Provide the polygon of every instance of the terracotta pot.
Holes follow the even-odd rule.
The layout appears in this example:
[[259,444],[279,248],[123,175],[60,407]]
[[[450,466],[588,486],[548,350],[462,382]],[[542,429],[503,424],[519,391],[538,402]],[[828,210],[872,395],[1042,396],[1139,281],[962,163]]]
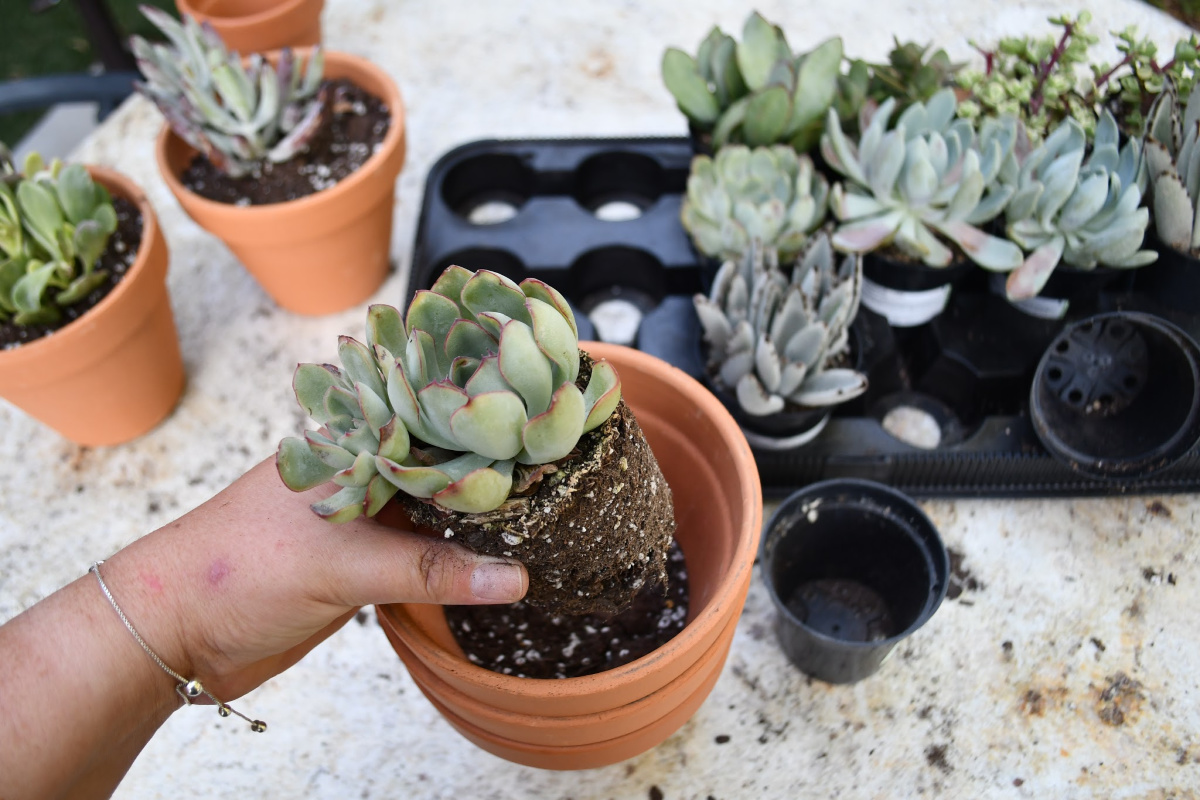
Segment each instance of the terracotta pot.
[[168,250],[153,210],[142,190],[124,175],[99,167],[89,167],[90,174],[116,197],[123,197],[138,207],[143,219],[143,233],[134,264],[112,292],[84,315],[50,335],[9,350],[0,350],[0,395],[71,440],[88,446],[110,445],[128,441],[151,429],[173,409],[183,389],[184,374],[177,335],[166,286]]
[[395,181],[404,162],[406,137],[403,105],[399,90],[386,73],[366,60],[343,53],[329,52],[326,56],[325,77],[346,78],[381,98],[393,114],[389,131],[377,151],[357,171],[330,188],[304,198],[276,204],[244,207],[208,200],[186,189],[179,178],[196,153],[165,125],[159,135],[156,150],[159,168],[166,184],[192,219],[205,229],[220,237],[280,306],[296,313],[318,315],[344,310],[369,298],[388,275]]
[[289,47],[304,47],[321,44],[321,13],[325,0],[176,0],[176,5],[181,15],[185,14],[212,25],[229,49],[247,54]]
[[[580,769],[615,763],[657,745],[686,721],[707,695],[721,668],[745,599],[762,522],[761,489],[752,453],[735,421],[715,397],[688,375],[652,356],[619,346],[587,342],[580,345],[594,357],[609,358],[620,373],[624,396],[637,417],[671,487],[678,526],[676,538],[686,558],[690,584],[688,625],[664,646],[630,664],[598,674],[563,680],[522,679],[493,672],[469,663],[454,640],[440,606],[406,604],[379,606],[380,620],[404,661],[416,664],[413,676],[460,732],[491,753],[519,762],[547,768]],[[573,731],[573,740],[588,743],[555,746],[535,727],[546,724]]]

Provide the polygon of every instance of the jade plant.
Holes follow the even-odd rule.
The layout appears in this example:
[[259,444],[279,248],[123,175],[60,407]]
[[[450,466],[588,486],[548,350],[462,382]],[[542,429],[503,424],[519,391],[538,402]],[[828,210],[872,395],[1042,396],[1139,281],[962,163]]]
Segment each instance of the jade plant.
[[867,377],[852,369],[836,365],[846,360],[849,347],[849,328],[858,310],[862,284],[861,256],[851,254],[837,260],[826,232],[813,237],[806,251],[788,272],[780,268],[778,252],[755,241],[740,258],[727,260],[718,271],[710,295],[695,295],[694,303],[708,348],[710,371],[718,385],[735,393],[739,406],[750,416],[764,416],[783,411],[787,406],[824,407],[850,400],[867,390]]
[[826,111],[833,102],[837,88],[843,49],[841,38],[828,39],[808,53],[793,54],[781,29],[755,12],[746,19],[740,43],[715,26],[702,43],[695,57],[677,48],[668,48],[662,59],[662,78],[695,132],[712,135],[713,148],[719,149],[729,143],[742,143],[752,146],[787,143],[801,153],[810,150],[819,139]]
[[22,172],[17,172],[7,148],[0,144],[0,321],[10,321],[18,325],[52,324],[62,319],[62,307],[80,302],[108,278],[108,273],[96,265],[118,223],[109,193],[91,178],[85,167],[75,164],[65,166],[57,159],[48,165],[34,152],[25,161]]
[[1169,85],[1179,97],[1188,97],[1196,81],[1197,63],[1200,59],[1200,38],[1195,34],[1176,42],[1169,60],[1162,64],[1158,63],[1158,46],[1147,37],[1138,37],[1136,27],[1130,26],[1122,31],[1113,33],[1121,59],[1111,66],[1106,63],[1092,65],[1096,86],[1104,104],[1111,109],[1123,129],[1135,136],[1142,134],[1152,106]]
[[821,225],[827,213],[828,182],[814,168],[811,159],[782,144],[752,149],[741,145],[730,145],[718,151],[715,157],[700,155],[693,159],[680,219],[699,250],[710,257],[736,260],[754,240],[778,250],[782,259],[789,260],[801,250],[812,231]]
[[323,427],[282,441],[276,461],[286,486],[298,492],[331,481],[343,488],[312,508],[317,515],[338,522],[376,513],[399,491],[452,511],[481,514],[501,507],[515,487],[525,490],[548,472],[547,466],[572,454],[583,434],[605,423],[620,401],[620,380],[606,360],[592,362],[586,386],[579,387],[580,360],[574,316],[564,296],[545,283],[530,278],[518,284],[494,272],[449,267],[429,290],[417,292],[404,317],[393,306],[375,305],[368,310],[366,344],[344,336],[338,342],[342,366],[301,364],[293,383],[298,403]]
[[891,244],[902,253],[932,267],[948,267],[955,259],[952,243],[974,262],[991,270],[1014,270],[1023,257],[1017,245],[985,232],[979,227],[1000,215],[1013,190],[1001,177],[1015,171],[1014,149],[1018,133],[1016,120],[1010,117],[985,121],[977,136],[969,121],[954,118],[955,101],[950,89],[935,94],[928,103],[914,102],[888,131],[896,100],[890,97],[865,121],[860,139],[853,143],[843,132],[836,114],[831,110],[820,150],[827,164],[846,178],[845,184],[835,184],[830,193],[830,207],[840,223],[831,240],[840,251],[863,253]]
[[1146,171],[1137,141],[1129,141],[1120,149],[1117,123],[1107,109],[1100,114],[1090,154],[1085,158],[1088,139],[1082,126],[1072,118],[1061,123],[1042,144],[1031,152],[1022,164],[1017,187],[1006,209],[1007,235],[1030,255],[1007,277],[1006,294],[1013,301],[1037,296],[1060,262],[1085,271],[1101,265],[1117,268],[1134,268],[1153,262],[1158,254],[1141,248],[1150,213],[1141,203]]
[[132,37],[132,48],[145,82],[135,82],[135,88],[154,103],[177,135],[205,156],[218,169],[235,178],[257,172],[265,162],[284,162],[303,150],[327,118],[329,101],[321,89],[325,57],[319,45],[305,63],[285,47],[274,65],[255,53],[244,62],[237,52],[229,52],[213,28],[185,15],[182,24],[157,8],[141,6],[142,13],[161,30],[169,42],[155,45],[138,36]]
[[1200,84],[1193,84],[1186,103],[1181,104],[1175,88],[1169,83],[1150,112],[1145,144],[1145,155],[1152,194],[1156,232],[1161,241],[1181,252],[1192,253],[1200,249],[1200,216],[1197,212],[1197,205],[1200,200],[1200,149],[1197,145],[1200,131]]

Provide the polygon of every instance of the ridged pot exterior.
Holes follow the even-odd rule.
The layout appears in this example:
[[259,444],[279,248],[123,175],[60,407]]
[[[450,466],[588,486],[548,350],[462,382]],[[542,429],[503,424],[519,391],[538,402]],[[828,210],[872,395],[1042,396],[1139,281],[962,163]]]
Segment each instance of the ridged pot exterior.
[[196,152],[165,125],[158,136],[156,152],[162,177],[188,215],[202,227],[220,238],[281,307],[299,314],[320,315],[344,310],[369,299],[388,275],[395,182],[404,162],[406,147],[404,108],[398,87],[381,69],[363,59],[343,53],[327,52],[325,74],[330,79],[345,78],[382,99],[391,113],[391,125],[381,146],[358,170],[329,188],[299,199],[275,204],[245,207],[208,200],[188,190],[179,179]]
[[176,0],[176,5],[181,15],[186,14],[211,25],[229,48],[244,55],[289,47],[308,47],[320,44],[322,40],[321,15],[325,0]]
[[[377,607],[381,621],[403,656],[419,661],[416,673],[437,677],[423,688],[433,694],[441,684],[453,690],[457,711],[438,698],[450,721],[471,740],[503,758],[549,768],[576,769],[618,761],[654,746],[680,726],[707,696],[725,658],[747,591],[762,521],[761,489],[753,456],[736,422],[716,398],[690,376],[652,356],[624,347],[584,341],[580,346],[595,358],[609,358],[621,377],[623,395],[635,414],[673,491],[678,542],[686,557],[690,584],[688,625],[665,646],[625,666],[589,676],[562,680],[524,679],[492,672],[469,662],[455,642],[440,606],[404,604]],[[573,718],[596,714],[605,719],[625,717],[626,733],[603,732],[590,743],[550,749],[540,734],[521,733],[524,721],[510,730],[491,724],[505,721],[505,713],[565,720],[557,724],[569,730]],[[716,670],[702,681],[700,695],[667,691],[659,696],[667,700],[661,709],[639,706],[639,719],[629,722],[635,712],[613,713],[665,689],[707,657]],[[487,709],[475,722],[458,713],[474,704]],[[515,758],[514,747],[526,754]]]
[[92,446],[114,445],[133,439],[156,426],[175,407],[184,387],[184,370],[166,283],[169,251],[153,210],[143,191],[126,176],[104,168],[89,166],[89,173],[113,195],[130,201],[142,214],[143,232],[134,263],[113,291],[80,318],[47,336],[12,349],[0,351],[0,396],[77,444]]

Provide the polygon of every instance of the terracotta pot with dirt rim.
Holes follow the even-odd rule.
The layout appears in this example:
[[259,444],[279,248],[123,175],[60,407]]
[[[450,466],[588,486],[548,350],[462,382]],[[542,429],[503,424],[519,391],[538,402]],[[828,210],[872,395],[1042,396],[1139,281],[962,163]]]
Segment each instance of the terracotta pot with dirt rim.
[[590,676],[560,680],[525,679],[493,672],[468,662],[452,636],[441,606],[412,604],[378,606],[379,620],[398,654],[410,666],[415,682],[455,728],[478,746],[510,761],[548,769],[584,769],[615,763],[655,747],[679,728],[704,701],[720,673],[746,596],[762,522],[762,496],[756,465],[741,430],[722,404],[694,379],[655,357],[621,346],[584,342],[580,346],[595,358],[609,358],[621,375],[623,395],[638,419],[672,490],[678,527],[676,537],[686,557],[690,584],[688,625],[666,645],[627,665]]
[[[345,78],[382,99],[392,115],[389,130],[376,152],[360,168],[332,187],[300,199],[274,204],[244,207],[205,199],[187,189],[179,178],[196,153],[165,124],[157,140],[156,154],[163,179],[189,216],[202,227],[222,239],[273,299],[283,308],[300,314],[319,315],[345,310],[369,298],[388,274],[395,182],[405,159],[406,141],[404,113],[400,91],[387,74],[369,61],[343,53],[326,53],[325,77],[329,79]],[[297,51],[307,60],[309,51]]]
[[324,5],[324,0],[176,0],[176,5],[181,15],[187,14],[199,21],[211,24],[228,48],[243,54],[247,54],[289,47],[308,47],[320,44],[322,39],[320,16]]
[[143,232],[134,263],[113,290],[83,316],[49,335],[10,350],[0,350],[0,396],[78,444],[93,446],[118,444],[134,438],[153,428],[173,409],[184,387],[184,373],[176,329],[166,286],[168,249],[151,206],[141,189],[125,176],[105,168],[89,166],[90,174],[114,196],[124,198],[136,206],[142,215]]

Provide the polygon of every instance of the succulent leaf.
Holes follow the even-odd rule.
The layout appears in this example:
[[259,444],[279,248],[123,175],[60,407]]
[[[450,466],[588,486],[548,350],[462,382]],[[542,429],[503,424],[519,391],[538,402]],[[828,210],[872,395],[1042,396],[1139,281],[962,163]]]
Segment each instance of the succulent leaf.
[[329,481],[337,471],[316,456],[305,440],[294,437],[287,437],[281,441],[277,456],[277,468],[281,479],[288,488],[296,492],[308,490]]

